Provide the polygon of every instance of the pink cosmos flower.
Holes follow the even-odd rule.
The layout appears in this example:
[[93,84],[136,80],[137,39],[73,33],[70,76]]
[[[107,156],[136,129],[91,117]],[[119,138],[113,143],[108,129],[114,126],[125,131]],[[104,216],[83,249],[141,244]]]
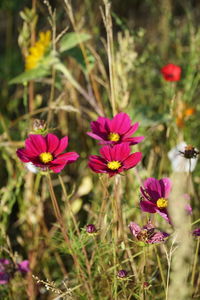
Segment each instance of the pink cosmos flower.
[[192,236],[196,236],[199,237],[200,235],[200,228],[196,228],[198,229],[193,230],[192,234],[194,235]]
[[130,147],[128,143],[124,143],[122,144],[118,144],[112,147],[108,146],[105,146],[100,149],[100,152],[101,156],[91,155],[89,158],[89,166],[94,172],[99,173],[108,173],[110,177],[111,177],[117,174],[134,167],[140,162],[142,158],[142,154],[141,152],[137,152],[130,154]]
[[140,142],[145,138],[143,136],[139,137],[131,137],[136,131],[139,127],[139,123],[134,123],[136,124],[131,125],[131,120],[129,116],[125,113],[120,112],[122,113],[118,113],[113,119],[106,118],[104,117],[100,117],[95,121],[91,122],[91,126],[92,132],[87,132],[88,135],[95,139],[99,140],[101,145],[102,144],[111,145],[119,144],[124,142],[128,142],[131,146]]
[[171,64],[168,64],[163,67],[162,66],[161,72],[163,76],[166,81],[179,81],[181,77],[181,67],[178,66],[170,63]]
[[160,180],[158,180],[154,178],[148,178],[144,183],[144,188],[140,187],[142,195],[142,199],[140,202],[140,206],[142,211],[152,213],[158,213],[166,220],[171,224],[167,210],[168,203],[167,199],[171,190],[171,182],[169,178],[164,178]]
[[31,163],[38,168],[44,171],[50,169],[55,173],[59,173],[66,165],[75,161],[76,161],[79,156],[76,152],[72,152],[62,153],[68,145],[68,138],[67,136],[59,140],[57,136],[50,133],[44,136],[37,134],[30,134],[28,138],[25,141],[25,148],[18,149],[16,153],[22,162],[27,163]]
[[140,241],[149,244],[153,244],[162,242],[170,235],[164,232],[155,231],[156,229],[151,222],[150,220],[146,225],[141,228],[139,225],[133,222],[130,223],[128,227],[133,235],[135,237]]
[[28,272],[29,270],[29,261],[27,260],[22,261],[22,262],[15,265],[14,263],[7,259],[3,258],[1,259],[0,260],[0,285],[5,284],[7,284],[12,277],[14,276],[15,272],[19,271],[20,272],[23,274]]

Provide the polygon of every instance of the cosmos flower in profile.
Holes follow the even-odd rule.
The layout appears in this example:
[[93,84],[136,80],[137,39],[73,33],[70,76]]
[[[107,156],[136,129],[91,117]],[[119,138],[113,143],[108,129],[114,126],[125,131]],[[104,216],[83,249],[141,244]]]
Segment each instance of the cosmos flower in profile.
[[153,224],[152,224],[150,220],[146,225],[141,228],[137,223],[131,222],[128,226],[132,234],[138,241],[143,242],[148,244],[152,244],[164,242],[165,240],[165,239],[170,235],[164,232],[157,231]]
[[99,173],[107,173],[111,177],[117,174],[134,167],[141,161],[142,157],[142,153],[140,152],[130,153],[131,149],[128,143],[124,143],[122,144],[118,144],[112,147],[108,146],[105,146],[100,149],[100,152],[101,156],[93,155],[90,156],[88,165],[94,172]]
[[36,134],[31,134],[25,141],[25,148],[21,148],[16,151],[17,155],[23,163],[32,163],[31,168],[35,167],[42,171],[52,170],[54,173],[58,173],[68,164],[73,162],[77,160],[79,156],[76,152],[72,152],[62,153],[67,148],[68,144],[68,138],[67,136],[59,140],[57,136],[49,133],[45,136]]
[[150,213],[157,213],[163,217],[164,219],[170,223],[170,221],[167,209],[168,204],[168,200],[167,199],[171,190],[171,186],[172,186],[171,182],[169,178],[165,178],[158,180],[154,178],[147,178],[144,183],[144,187],[140,187],[141,192],[142,194],[142,198],[140,202],[140,207],[142,211]]
[[183,141],[178,144],[178,145],[171,149],[168,153],[168,158],[169,158],[171,162],[172,170],[175,172],[193,172],[195,168],[197,163],[198,157],[199,152],[193,146],[189,145],[188,145]]
[[181,67],[174,64],[170,64],[172,63],[168,64],[162,67],[161,72],[163,76],[163,77],[166,81],[170,81],[172,82],[179,81],[181,77]]
[[109,145],[114,145],[119,144],[125,142],[131,144],[129,145],[134,145],[142,141],[144,138],[143,136],[137,137],[132,137],[132,136],[137,130],[139,126],[139,123],[134,123],[136,124],[131,125],[131,120],[129,116],[125,113],[121,113],[116,114],[114,118],[110,119],[105,117],[100,117],[95,121],[91,122],[91,126],[92,132],[87,132],[88,135],[93,138],[97,140],[99,140],[100,144]]

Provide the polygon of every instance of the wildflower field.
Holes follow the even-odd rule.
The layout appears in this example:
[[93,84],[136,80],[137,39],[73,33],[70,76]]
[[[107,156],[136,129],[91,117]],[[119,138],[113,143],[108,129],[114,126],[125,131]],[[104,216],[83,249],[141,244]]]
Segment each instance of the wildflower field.
[[200,216],[199,211],[200,189],[200,164],[198,160],[200,152],[200,101],[200,2],[183,0],[109,0],[0,0],[0,7],[0,76],[1,80],[0,99],[0,160],[1,164],[0,181],[0,300],[183,300],[200,299]]

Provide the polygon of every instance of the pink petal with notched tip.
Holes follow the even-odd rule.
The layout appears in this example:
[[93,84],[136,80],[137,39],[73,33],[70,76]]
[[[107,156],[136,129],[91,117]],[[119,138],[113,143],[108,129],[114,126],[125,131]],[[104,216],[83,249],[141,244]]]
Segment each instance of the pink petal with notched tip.
[[121,161],[123,161],[128,158],[129,155],[131,150],[129,144],[127,143],[121,143],[123,144],[118,144],[114,146],[111,148],[111,152],[112,160]]
[[20,148],[22,149],[18,149],[16,152],[17,156],[19,157],[21,161],[26,163],[31,161],[30,160],[30,159],[27,154],[24,148]]
[[131,125],[131,120],[129,116],[125,113],[119,113],[111,120],[110,121],[110,126],[109,124],[110,130],[111,132],[115,132],[120,134],[124,134],[130,129]]
[[131,168],[135,166],[141,161],[142,157],[142,153],[140,152],[136,152],[132,154],[129,157],[123,161],[123,168],[127,169]]
[[155,213],[157,212],[156,208],[157,208],[155,204],[151,202],[146,200],[142,200],[141,202],[140,200],[140,207],[142,211],[151,213]]
[[76,161],[78,159],[79,155],[75,152],[69,152],[67,153],[61,154],[54,159],[54,160],[49,163],[53,164],[64,164]]
[[47,148],[47,152],[54,153],[54,152],[58,147],[60,143],[60,142],[57,136],[53,134],[50,133],[46,135],[45,140],[46,138]]
[[60,154],[67,148],[68,144],[68,137],[66,136],[67,137],[63,137],[60,141],[58,146],[56,150],[55,149],[53,154],[55,157]]
[[107,169],[106,162],[102,157],[94,155],[91,155],[89,158],[88,166],[95,172],[98,173],[103,173],[107,172]]
[[28,147],[27,146],[31,146],[31,149],[35,149],[35,153],[39,154],[47,151],[47,146],[46,142],[45,137],[44,137],[41,135],[36,135],[38,134],[32,135],[33,134],[29,135],[28,141],[26,142],[27,151],[29,151]]
[[144,140],[144,136],[139,136],[141,137],[123,138],[124,143],[125,142],[127,142],[131,145],[134,145],[139,143]]

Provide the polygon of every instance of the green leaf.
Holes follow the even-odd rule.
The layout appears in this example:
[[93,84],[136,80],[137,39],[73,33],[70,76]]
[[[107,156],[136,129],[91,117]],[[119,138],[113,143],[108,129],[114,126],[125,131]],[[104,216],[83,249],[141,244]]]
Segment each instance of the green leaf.
[[79,63],[81,67],[84,72],[90,71],[94,66],[95,62],[95,59],[93,55],[88,51],[87,52],[87,66],[83,55],[81,49],[77,47],[74,48],[69,50],[65,53],[72,57]]
[[84,42],[90,39],[92,37],[89,34],[85,33],[77,33],[71,32],[73,33],[68,33],[63,36],[60,42],[60,52],[62,52],[70,49],[73,48],[79,44]]
[[50,67],[58,61],[57,57],[51,53],[50,54],[42,59],[40,63],[36,68],[26,71],[14,78],[9,82],[9,84],[24,83],[25,83],[31,80],[38,79],[44,77],[49,74],[50,71]]
[[46,76],[49,72],[49,70],[41,68],[36,68],[22,73],[16,77],[12,79],[9,83],[12,84],[20,83],[24,83],[34,79],[39,78]]

